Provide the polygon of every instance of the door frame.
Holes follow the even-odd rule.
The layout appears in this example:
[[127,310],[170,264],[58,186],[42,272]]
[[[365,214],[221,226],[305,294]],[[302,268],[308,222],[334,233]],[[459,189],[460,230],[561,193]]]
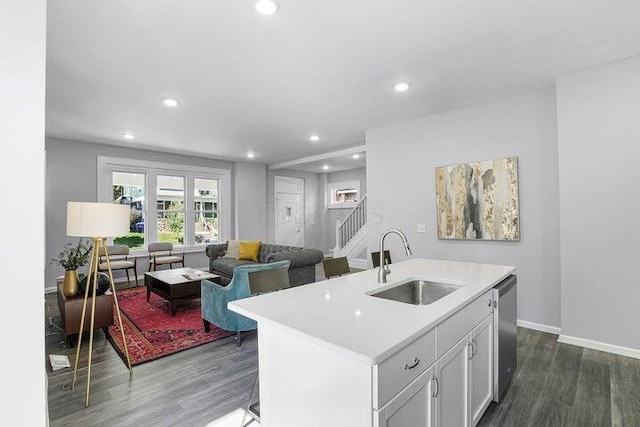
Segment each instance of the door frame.
[[[278,235],[278,184],[282,182],[285,183],[292,183],[300,186],[300,205],[301,210],[300,215],[300,219],[301,237],[302,243],[301,247],[304,247],[306,239],[305,236],[306,217],[305,212],[305,180],[302,178],[283,176],[276,175],[274,178],[274,229],[275,243],[277,243]],[[293,192],[288,194],[294,194]],[[287,193],[283,191],[282,193]]]

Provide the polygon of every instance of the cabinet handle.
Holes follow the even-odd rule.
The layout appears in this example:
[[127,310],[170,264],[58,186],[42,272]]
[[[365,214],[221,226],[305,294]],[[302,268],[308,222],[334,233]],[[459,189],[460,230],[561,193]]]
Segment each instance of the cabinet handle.
[[469,351],[468,358],[470,360],[472,359],[474,355],[473,348],[473,342],[474,341],[470,342],[466,345],[469,347]]
[[490,299],[489,298],[488,305],[490,307],[491,307],[493,303],[494,302]]
[[407,370],[415,368],[420,363],[420,359],[416,357],[415,358],[412,365],[408,365],[410,364],[405,364],[405,365],[404,369]]
[[477,340],[474,338],[473,337],[472,344],[472,353],[474,357],[477,352],[478,346]]
[[433,398],[437,397],[439,393],[439,383],[438,378],[434,375],[432,378],[432,379],[435,383],[435,390],[432,395]]

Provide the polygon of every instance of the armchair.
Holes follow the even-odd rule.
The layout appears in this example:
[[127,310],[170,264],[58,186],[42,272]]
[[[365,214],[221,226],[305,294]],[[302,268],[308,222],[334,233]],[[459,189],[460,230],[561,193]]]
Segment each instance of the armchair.
[[257,323],[253,320],[227,309],[228,302],[245,298],[262,293],[288,288],[290,284],[288,272],[290,261],[285,260],[264,264],[242,265],[234,268],[232,280],[226,287],[208,280],[202,280],[201,285],[201,304],[203,321],[205,332],[209,332],[211,323],[222,329],[229,331],[236,331],[236,343],[239,348],[241,344],[241,332],[257,329]]
[[130,250],[127,245],[112,245],[107,247],[101,246],[99,249],[98,271],[102,272],[104,271],[108,271],[108,266],[106,260],[105,249],[109,256],[109,262],[112,271],[121,270],[125,270],[126,272],[128,283],[131,284],[129,270],[132,270],[134,278],[135,278],[136,286],[139,286],[137,274],[137,258],[129,256]]
[[173,244],[169,242],[162,242],[158,243],[152,243],[148,245],[149,263],[149,272],[156,270],[158,265],[168,264],[171,269],[174,264],[182,264],[182,267],[185,267],[184,258],[184,252],[178,254],[174,252]]

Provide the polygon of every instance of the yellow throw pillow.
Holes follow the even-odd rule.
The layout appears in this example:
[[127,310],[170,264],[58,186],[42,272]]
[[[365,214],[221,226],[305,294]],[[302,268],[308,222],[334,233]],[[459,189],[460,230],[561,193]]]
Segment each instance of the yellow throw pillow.
[[239,253],[237,259],[240,260],[249,260],[257,262],[258,260],[258,256],[261,245],[261,241],[239,241]]

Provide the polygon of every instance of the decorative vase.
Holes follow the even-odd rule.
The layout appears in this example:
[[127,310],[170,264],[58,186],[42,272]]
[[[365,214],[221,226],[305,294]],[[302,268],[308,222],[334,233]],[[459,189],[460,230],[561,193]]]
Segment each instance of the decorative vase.
[[62,290],[65,297],[69,298],[74,297],[78,294],[79,290],[79,286],[77,272],[76,270],[66,270],[65,272]]

